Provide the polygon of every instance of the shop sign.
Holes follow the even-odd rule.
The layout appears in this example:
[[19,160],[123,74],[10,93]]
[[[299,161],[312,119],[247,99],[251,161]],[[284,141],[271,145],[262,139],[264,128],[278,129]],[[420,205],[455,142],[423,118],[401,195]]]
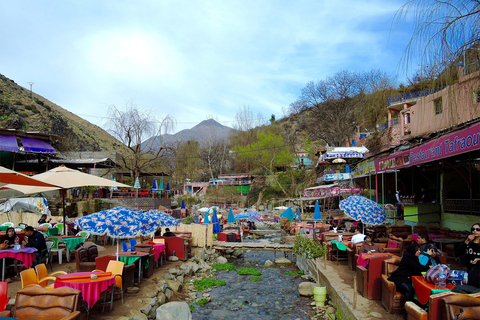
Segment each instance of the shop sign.
[[408,167],[437,160],[480,149],[480,122],[471,127],[448,134],[435,139],[413,148],[407,151],[395,153],[389,156],[379,159],[375,161],[375,171],[379,173],[390,170]]

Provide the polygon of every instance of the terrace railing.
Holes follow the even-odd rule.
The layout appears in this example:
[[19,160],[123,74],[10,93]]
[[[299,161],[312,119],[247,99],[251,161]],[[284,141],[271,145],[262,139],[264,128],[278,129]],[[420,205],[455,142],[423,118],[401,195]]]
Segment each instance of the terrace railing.
[[414,92],[403,94],[388,98],[387,101],[387,105],[389,105],[393,103],[398,102],[415,99],[430,95],[444,89],[446,86],[430,89]]

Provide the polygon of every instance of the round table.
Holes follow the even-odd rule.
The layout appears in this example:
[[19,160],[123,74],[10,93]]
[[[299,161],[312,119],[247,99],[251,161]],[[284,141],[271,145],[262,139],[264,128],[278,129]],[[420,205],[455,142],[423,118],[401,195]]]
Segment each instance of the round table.
[[0,250],[0,259],[3,259],[2,272],[2,281],[4,281],[5,263],[5,259],[3,258],[7,258],[7,257],[16,259],[22,261],[24,265],[26,268],[30,268],[32,266],[34,259],[35,261],[37,249],[32,247],[27,247],[21,246],[21,249],[17,250],[13,249],[6,249]]
[[[115,283],[115,276],[110,273],[112,272],[79,272],[60,276],[57,277],[54,284],[54,288],[62,287],[65,286],[80,290],[82,293],[83,299],[87,304],[89,308],[93,307],[100,297],[101,292],[105,291]],[[90,275],[95,274],[97,275],[97,279],[92,279]],[[112,291],[113,294],[113,288]]]

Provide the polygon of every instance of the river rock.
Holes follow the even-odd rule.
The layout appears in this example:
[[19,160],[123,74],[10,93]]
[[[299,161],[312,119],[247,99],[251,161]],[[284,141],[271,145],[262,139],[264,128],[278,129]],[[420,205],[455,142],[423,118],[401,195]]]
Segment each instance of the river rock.
[[179,273],[179,270],[175,268],[173,268],[169,270],[169,273],[175,275]]
[[148,320],[148,319],[147,315],[144,314],[138,310],[132,310],[130,313],[130,319],[133,320]]
[[381,314],[377,312],[370,312],[370,314],[369,312],[370,316],[377,318],[383,318],[382,314]]
[[269,267],[275,264],[271,261],[270,260],[266,260],[264,264],[264,267]]
[[182,287],[182,283],[178,282],[180,281],[172,280],[165,280],[166,283],[169,289],[170,288],[172,290],[177,292],[181,291]]
[[222,256],[218,256],[216,260],[216,262],[220,264],[224,264],[228,262],[228,260]]
[[128,287],[127,289],[127,293],[130,294],[134,294],[138,293],[140,289],[138,288],[140,287]]
[[174,262],[174,261],[178,261],[180,259],[176,256],[172,256],[168,257],[168,260]]
[[289,259],[282,257],[283,258],[279,258],[275,259],[275,264],[288,264],[292,263]]
[[166,296],[164,292],[159,292],[157,296],[157,302],[159,305],[163,305],[167,300]]
[[301,296],[312,296],[313,294],[313,288],[318,285],[312,282],[301,282],[299,285],[298,289]]
[[192,316],[188,304],[184,302],[169,302],[159,307],[156,311],[156,320],[191,320]]

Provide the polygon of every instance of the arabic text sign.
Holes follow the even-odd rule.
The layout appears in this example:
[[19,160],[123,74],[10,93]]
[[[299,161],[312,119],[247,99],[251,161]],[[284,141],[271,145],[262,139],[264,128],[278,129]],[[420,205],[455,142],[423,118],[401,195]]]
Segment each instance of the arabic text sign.
[[480,149],[480,122],[470,127],[456,132],[448,134],[406,151],[393,154],[375,161],[375,168],[377,173],[424,163],[429,162],[475,150]]

